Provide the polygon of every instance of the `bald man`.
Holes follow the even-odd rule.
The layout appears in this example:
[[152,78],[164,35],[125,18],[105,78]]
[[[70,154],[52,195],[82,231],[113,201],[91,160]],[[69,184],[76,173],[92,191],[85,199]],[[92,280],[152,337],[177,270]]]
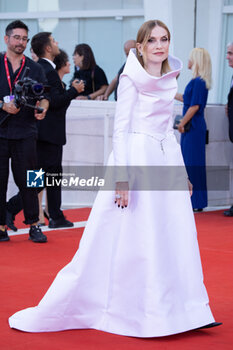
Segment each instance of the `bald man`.
[[[125,64],[125,62],[122,67],[120,69],[118,73],[115,77],[111,82],[103,95],[101,95],[96,99],[101,100],[108,100],[108,98],[114,90],[114,97],[116,101],[117,99],[117,88],[119,83],[119,79],[120,75],[123,71]],[[136,41],[134,40],[129,40],[125,42],[124,47],[124,51],[127,58],[131,48],[135,48],[136,46]]]

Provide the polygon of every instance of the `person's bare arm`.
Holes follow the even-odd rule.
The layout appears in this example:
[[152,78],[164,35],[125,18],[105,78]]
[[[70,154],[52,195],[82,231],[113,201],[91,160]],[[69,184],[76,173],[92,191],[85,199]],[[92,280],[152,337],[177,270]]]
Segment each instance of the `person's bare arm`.
[[181,102],[183,102],[183,95],[180,93],[176,93],[175,98],[177,100]]
[[186,113],[181,121],[178,126],[178,129],[180,133],[184,133],[185,132],[184,129],[185,124],[189,122],[199,109],[199,105],[196,105],[189,107]]
[[108,100],[108,98],[115,89],[117,84],[118,76],[118,74],[111,82],[107,88],[104,94],[101,95],[96,98],[99,100]]

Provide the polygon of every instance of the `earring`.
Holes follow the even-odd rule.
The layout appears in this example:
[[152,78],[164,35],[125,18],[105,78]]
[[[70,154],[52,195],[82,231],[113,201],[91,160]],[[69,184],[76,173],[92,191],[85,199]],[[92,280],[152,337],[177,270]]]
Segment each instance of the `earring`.
[[139,51],[139,56],[143,57],[142,56],[144,55],[140,52]]

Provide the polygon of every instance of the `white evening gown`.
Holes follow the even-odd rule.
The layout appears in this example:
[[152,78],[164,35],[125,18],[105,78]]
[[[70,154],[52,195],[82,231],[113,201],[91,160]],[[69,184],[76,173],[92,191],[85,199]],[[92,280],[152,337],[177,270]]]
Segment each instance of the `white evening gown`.
[[[73,329],[90,328],[128,336],[145,337],[165,336],[186,331],[214,322],[204,284],[195,224],[188,189],[181,191],[131,191],[128,208],[122,210],[114,204],[114,191],[99,191],[77,252],[71,262],[60,271],[38,306],[19,311],[9,318],[10,327],[29,332],[43,332]],[[131,50],[120,81],[116,111],[113,144],[113,152],[110,156],[109,165],[158,165],[162,166],[183,165],[181,151],[173,132],[173,102],[177,87],[176,77],[181,69],[181,61],[169,55],[169,61],[172,71],[158,78],[148,74],[139,63],[135,55],[135,51]],[[185,180],[181,177],[168,175],[169,181],[176,183]],[[118,180],[124,180],[124,173],[118,173]],[[139,172],[138,176],[144,180],[143,175]]]

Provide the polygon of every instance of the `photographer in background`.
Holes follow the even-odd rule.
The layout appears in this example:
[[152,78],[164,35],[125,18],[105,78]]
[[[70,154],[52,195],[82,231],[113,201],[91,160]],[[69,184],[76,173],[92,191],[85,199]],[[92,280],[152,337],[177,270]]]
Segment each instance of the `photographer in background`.
[[32,79],[41,83],[46,83],[46,78],[41,66],[34,62],[24,54],[28,41],[28,27],[22,22],[18,20],[12,22],[6,27],[4,39],[7,47],[6,53],[0,56],[0,160],[0,242],[10,240],[5,227],[6,213],[6,198],[9,170],[9,160],[11,157],[11,165],[14,178],[16,184],[19,188],[23,204],[25,220],[24,223],[30,225],[29,237],[32,241],[41,243],[47,241],[47,237],[43,234],[37,225],[39,212],[37,190],[36,188],[27,188],[26,178],[26,171],[36,169],[37,164],[36,159],[36,139],[37,135],[36,120],[43,120],[49,104],[46,98],[35,104],[43,108],[43,112],[39,113],[32,108],[22,106],[18,109],[14,102],[14,88],[16,83],[22,76],[26,67],[30,67],[29,77]]

